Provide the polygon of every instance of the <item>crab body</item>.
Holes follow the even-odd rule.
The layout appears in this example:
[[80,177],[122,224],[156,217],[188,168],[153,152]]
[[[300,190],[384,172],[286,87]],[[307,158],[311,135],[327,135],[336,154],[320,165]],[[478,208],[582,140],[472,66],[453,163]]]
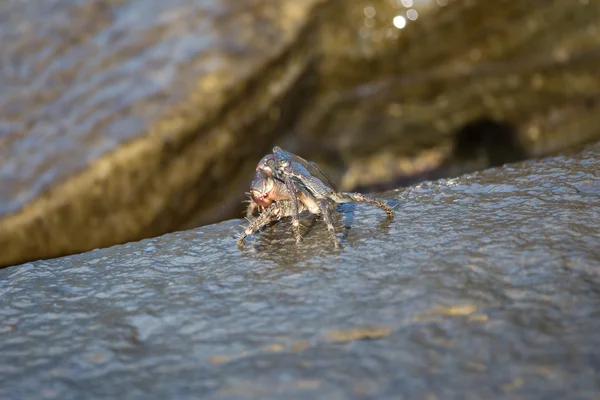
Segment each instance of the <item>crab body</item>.
[[384,203],[363,194],[338,191],[335,186],[327,176],[316,164],[275,146],[272,153],[263,157],[257,165],[255,178],[250,189],[251,203],[247,213],[250,217],[258,206],[263,213],[246,229],[244,236],[239,238],[238,243],[242,244],[249,231],[256,232],[255,225],[263,226],[275,219],[285,216],[291,216],[297,243],[301,240],[298,214],[306,209],[315,214],[322,214],[327,226],[335,247],[340,246],[332,223],[330,207],[332,203],[362,202],[374,205],[384,210],[389,217],[393,217],[393,210]]

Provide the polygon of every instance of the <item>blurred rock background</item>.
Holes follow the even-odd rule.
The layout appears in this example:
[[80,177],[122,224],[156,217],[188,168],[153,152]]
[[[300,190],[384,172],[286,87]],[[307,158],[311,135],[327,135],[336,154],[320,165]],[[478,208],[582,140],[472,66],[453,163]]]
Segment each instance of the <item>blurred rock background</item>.
[[85,251],[241,216],[244,197],[256,163],[275,143],[321,164],[345,190],[382,190],[426,179],[451,176],[486,167],[576,148],[600,137],[600,2],[590,0],[518,1],[453,0],[172,0],[49,0],[45,2],[9,0],[0,5],[0,266]]

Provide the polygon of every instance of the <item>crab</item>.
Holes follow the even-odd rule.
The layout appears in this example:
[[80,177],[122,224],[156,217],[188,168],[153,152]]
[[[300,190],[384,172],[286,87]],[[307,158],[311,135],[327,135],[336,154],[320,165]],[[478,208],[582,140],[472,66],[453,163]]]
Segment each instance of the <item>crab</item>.
[[[306,209],[315,214],[322,214],[335,247],[339,247],[339,243],[332,223],[330,207],[331,203],[363,202],[374,205],[384,210],[392,218],[394,214],[392,209],[384,203],[361,193],[340,192],[322,170],[316,164],[275,146],[272,154],[265,156],[257,165],[255,178],[250,191],[252,199],[248,212],[250,216],[258,206],[264,213],[270,210],[273,214],[276,210],[279,218],[291,215],[296,241],[301,241],[299,222],[299,213]],[[254,225],[255,220],[244,232],[248,232]],[[244,235],[237,243],[243,242]],[[277,204],[271,208],[273,201]],[[262,219],[269,219],[268,215]]]

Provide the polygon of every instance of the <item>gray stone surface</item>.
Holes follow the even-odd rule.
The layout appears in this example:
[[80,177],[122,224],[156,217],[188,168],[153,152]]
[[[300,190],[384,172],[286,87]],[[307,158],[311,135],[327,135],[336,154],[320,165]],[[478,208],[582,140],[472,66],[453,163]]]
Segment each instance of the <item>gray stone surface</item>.
[[30,263],[0,270],[0,399],[49,398],[299,398],[303,399],[394,398],[597,398],[600,386],[600,143],[580,153],[518,164],[453,179],[424,183],[386,196],[397,207],[398,217],[389,224],[380,210],[364,205],[344,205],[336,222],[344,248],[332,249],[324,225],[318,220],[307,229],[304,242],[296,247],[287,221],[255,237],[241,251],[235,247],[234,234],[239,231],[238,220],[60,259]]

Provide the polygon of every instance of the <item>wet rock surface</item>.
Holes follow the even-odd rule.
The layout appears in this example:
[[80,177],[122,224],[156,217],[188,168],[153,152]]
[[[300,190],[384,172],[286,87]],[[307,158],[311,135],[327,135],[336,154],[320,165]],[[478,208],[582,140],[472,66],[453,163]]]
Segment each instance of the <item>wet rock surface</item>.
[[187,226],[195,226],[224,219],[223,210],[238,208],[249,178],[237,173],[240,168],[251,170],[280,120],[268,116],[272,108],[284,107],[286,96],[294,98],[296,80],[304,73],[306,61],[286,52],[306,23],[307,15],[318,0],[274,2],[270,1],[182,0],[165,2],[161,0],[96,1],[55,0],[40,6],[31,2],[8,1],[0,4],[0,39],[4,45],[0,67],[0,155],[0,266],[36,259],[59,256],[158,235]]
[[323,222],[306,223],[305,241],[296,247],[287,221],[255,237],[243,250],[236,249],[234,235],[240,231],[237,220],[78,255],[6,268],[0,271],[0,398],[87,398],[105,396],[127,398],[199,397],[204,398],[373,398],[465,398],[596,398],[600,385],[600,143],[580,153],[507,166],[457,178],[425,183],[384,196],[397,207],[397,219],[387,223],[382,212],[365,205],[344,205],[336,222],[344,246],[336,251],[329,244]]

